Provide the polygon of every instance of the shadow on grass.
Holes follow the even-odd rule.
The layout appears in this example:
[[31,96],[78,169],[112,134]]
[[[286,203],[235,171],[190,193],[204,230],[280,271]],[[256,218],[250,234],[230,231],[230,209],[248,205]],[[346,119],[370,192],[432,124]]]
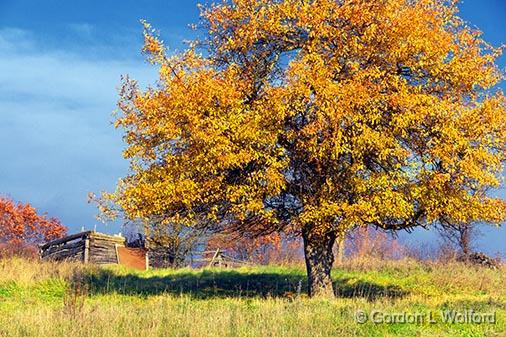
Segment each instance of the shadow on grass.
[[[163,294],[188,295],[194,298],[257,297],[292,297],[307,293],[306,276],[302,273],[280,272],[269,272],[247,273],[241,271],[222,269],[205,270],[192,272],[179,271],[172,274],[157,276],[149,276],[134,274],[118,274],[108,269],[100,269],[84,276],[83,280],[91,294],[102,294],[115,293],[128,295],[147,296]],[[400,298],[406,294],[395,286],[384,286],[372,283],[343,278],[334,281],[337,297],[358,298],[365,298],[369,300],[375,300],[379,298]]]
[[334,287],[337,297],[352,298],[364,298],[370,301],[374,301],[383,298],[395,299],[404,297],[407,293],[397,286],[393,285],[381,285],[369,282],[357,280],[352,278],[341,278],[334,281]]

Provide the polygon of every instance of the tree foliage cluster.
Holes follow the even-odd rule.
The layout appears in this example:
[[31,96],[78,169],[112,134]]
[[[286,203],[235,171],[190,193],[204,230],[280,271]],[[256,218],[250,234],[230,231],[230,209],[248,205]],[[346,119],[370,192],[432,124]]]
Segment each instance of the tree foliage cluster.
[[484,40],[480,31],[471,27],[459,17],[457,1],[435,0],[232,0],[201,8],[200,39],[193,41],[183,53],[172,56],[149,24],[145,23],[145,53],[149,61],[160,69],[157,85],[142,91],[133,80],[126,80],[121,91],[116,127],[123,129],[127,148],[123,154],[130,162],[132,173],[120,180],[116,192],[104,194],[105,199],[117,205],[128,218],[163,217],[165,224],[175,223],[219,229],[235,227],[238,232],[260,234],[293,230],[303,236],[311,294],[332,294],[330,271],[333,262],[332,247],[338,235],[357,226],[373,226],[389,230],[409,229],[440,223],[467,223],[478,221],[499,224],[506,218],[506,202],[485,193],[500,186],[506,157],[506,98],[496,86],[505,76],[496,63],[503,49],[493,47]]
[[5,197],[0,197],[0,243],[7,244],[34,244],[41,243],[66,236],[67,228],[57,219],[53,217],[49,217],[45,214],[39,214],[35,208],[28,203],[24,204],[20,202],[17,203],[9,198]]

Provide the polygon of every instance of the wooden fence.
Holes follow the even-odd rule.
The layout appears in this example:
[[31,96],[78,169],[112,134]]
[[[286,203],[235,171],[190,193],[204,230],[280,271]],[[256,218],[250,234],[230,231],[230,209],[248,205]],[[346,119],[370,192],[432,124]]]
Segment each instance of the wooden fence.
[[221,249],[218,249],[214,251],[207,251],[201,252],[202,258],[191,259],[193,263],[200,264],[203,266],[212,267],[238,267],[252,265],[250,262],[237,259],[229,256]]
[[[148,269],[149,263],[149,251],[141,248],[126,248],[124,237],[111,236],[93,231],[87,231],[68,236],[64,238],[52,241],[40,246],[40,255],[43,260],[64,261],[78,261],[100,265],[105,264],[120,264],[139,269]],[[237,267],[251,265],[251,263],[237,259],[227,255],[223,250],[218,249],[214,251],[204,251],[199,253],[199,258],[191,259],[190,266],[211,267]]]

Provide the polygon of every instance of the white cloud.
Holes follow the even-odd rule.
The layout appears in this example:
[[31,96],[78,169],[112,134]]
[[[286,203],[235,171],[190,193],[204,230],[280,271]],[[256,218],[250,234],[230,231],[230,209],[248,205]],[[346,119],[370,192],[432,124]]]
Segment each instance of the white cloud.
[[[116,88],[120,82],[120,74],[130,73],[142,83],[154,79],[154,71],[144,64],[140,58],[136,60],[126,59],[105,59],[98,62],[96,54],[89,57],[84,54],[69,53],[64,50],[42,51],[38,50],[35,43],[29,38],[29,34],[19,30],[0,30],[0,92],[8,97],[18,97],[31,96],[39,100],[49,100],[72,101],[87,104],[102,104],[109,103],[116,98]],[[119,49],[118,54],[122,54]]]
[[[156,79],[156,71],[143,62],[142,58],[134,59],[103,57],[97,54],[87,55],[85,46],[81,52],[70,52],[63,49],[44,50],[32,33],[17,29],[2,29],[0,33],[0,143],[4,145],[0,170],[0,194],[7,194],[16,199],[29,202],[61,219],[75,231],[84,225],[90,227],[94,222],[95,208],[86,204],[86,194],[91,191],[98,192],[104,189],[113,189],[117,178],[126,173],[127,164],[121,157],[122,144],[121,134],[110,125],[111,113],[116,107],[117,89],[122,74],[129,74],[143,85],[152,82]],[[117,55],[124,55],[118,45]],[[98,51],[97,46],[89,46]]]

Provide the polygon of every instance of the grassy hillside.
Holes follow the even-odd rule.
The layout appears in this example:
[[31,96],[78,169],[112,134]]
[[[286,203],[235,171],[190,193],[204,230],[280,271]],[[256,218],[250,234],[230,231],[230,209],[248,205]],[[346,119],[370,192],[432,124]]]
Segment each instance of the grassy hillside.
[[[308,299],[305,295],[305,272],[300,267],[258,267],[233,270],[206,269],[202,270],[158,270],[138,272],[115,267],[101,269],[70,264],[52,264],[13,259],[0,261],[0,336],[73,336],[200,336],[464,336],[506,336],[506,278],[504,271],[465,267],[459,264],[441,265],[421,264],[407,261],[382,263],[353,264],[334,270],[333,275],[339,297],[331,301]],[[454,324],[442,322],[441,311],[452,310],[463,312],[470,309],[482,313],[495,313],[496,324]],[[407,313],[406,319],[417,313],[422,319],[415,324],[389,324],[368,322],[359,325],[355,318],[358,312],[375,315],[375,320],[389,320],[394,313]],[[428,323],[428,316],[432,311],[436,323]]]

